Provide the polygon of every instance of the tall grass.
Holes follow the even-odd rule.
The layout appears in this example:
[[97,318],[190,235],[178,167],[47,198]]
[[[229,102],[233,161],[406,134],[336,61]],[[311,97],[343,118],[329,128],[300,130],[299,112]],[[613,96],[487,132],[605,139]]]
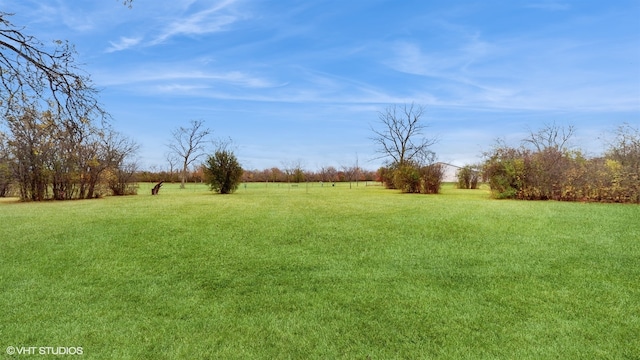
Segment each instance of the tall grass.
[[206,358],[515,358],[546,359],[569,358],[637,359],[640,355],[640,207],[631,205],[501,201],[489,199],[487,190],[458,190],[446,186],[440,195],[408,195],[355,183],[332,186],[316,184],[250,184],[232,195],[214,195],[201,185],[165,185],[158,196],[151,196],[148,184],[143,184],[138,196],[64,202],[30,203],[0,202],[2,229],[0,244],[0,351],[9,346],[81,346],[86,358],[157,359]]

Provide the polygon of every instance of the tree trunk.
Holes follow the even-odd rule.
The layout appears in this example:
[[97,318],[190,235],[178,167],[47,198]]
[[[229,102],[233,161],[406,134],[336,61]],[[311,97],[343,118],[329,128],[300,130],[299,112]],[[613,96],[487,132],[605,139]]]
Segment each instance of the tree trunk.
[[181,179],[181,183],[180,188],[183,189],[185,188],[185,184],[187,175],[187,163],[186,158],[183,165],[183,167]]

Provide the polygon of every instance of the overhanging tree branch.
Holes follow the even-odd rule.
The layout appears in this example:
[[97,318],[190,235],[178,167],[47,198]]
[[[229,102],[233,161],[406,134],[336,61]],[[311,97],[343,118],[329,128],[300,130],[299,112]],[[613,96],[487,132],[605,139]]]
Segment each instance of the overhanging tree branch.
[[45,105],[52,107],[57,112],[76,121],[87,122],[90,117],[97,116],[105,118],[107,113],[100,107],[96,98],[97,91],[92,85],[89,77],[82,72],[74,60],[75,50],[68,42],[58,40],[54,42],[54,48],[48,47],[32,36],[26,35],[23,28],[16,27],[8,19],[12,14],[0,11],[0,105],[6,114],[21,111],[26,103],[30,106]]

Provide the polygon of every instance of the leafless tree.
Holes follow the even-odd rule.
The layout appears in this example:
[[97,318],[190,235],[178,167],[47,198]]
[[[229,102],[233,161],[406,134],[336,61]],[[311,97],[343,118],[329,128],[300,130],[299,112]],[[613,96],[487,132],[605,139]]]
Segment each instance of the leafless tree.
[[630,123],[624,123],[616,128],[614,138],[608,142],[609,149],[607,151],[607,156],[612,159],[619,162],[623,166],[628,167],[634,170],[640,176],[640,128],[632,126]]
[[352,165],[341,165],[342,171],[345,177],[345,180],[349,182],[349,187],[352,188],[352,182],[355,181],[357,186],[362,169],[359,166],[359,159],[356,153],[355,163]]
[[328,166],[325,170],[326,175],[329,180],[329,181],[333,182],[337,181],[338,175],[338,171],[335,167],[331,166]]
[[380,155],[377,159],[390,158],[392,163],[401,166],[407,163],[425,164],[434,161],[435,155],[429,148],[437,142],[437,137],[425,138],[425,130],[427,126],[422,121],[425,111],[425,107],[413,104],[400,106],[396,105],[392,105],[386,108],[384,112],[378,112],[379,122],[381,125],[381,129],[371,128],[374,134],[372,138]]
[[169,175],[170,179],[174,179],[174,172],[179,162],[179,159],[174,152],[168,152],[164,155],[166,156],[166,160],[169,166]]
[[541,152],[547,149],[553,149],[562,152],[568,147],[570,138],[575,134],[575,127],[571,125],[565,128],[558,125],[555,122],[551,124],[545,124],[541,129],[536,132],[529,130],[529,137],[523,140],[523,144],[528,144],[533,146],[537,152]]
[[337,177],[338,171],[335,167],[326,165],[324,165],[319,168],[318,174],[317,174],[322,182],[335,182]]
[[204,127],[204,122],[200,120],[192,120],[189,127],[180,127],[172,131],[172,142],[167,145],[171,153],[180,159],[182,163],[181,186],[184,189],[189,166],[206,153],[206,145],[209,141],[209,135],[213,132],[209,129]]
[[358,165],[351,166],[345,165],[341,165],[342,173],[344,174],[345,180],[349,182],[349,187],[352,188],[352,182],[357,179],[356,178],[357,174],[359,170],[357,166]]
[[530,130],[529,137],[522,140],[523,145],[531,145],[533,148],[527,163],[529,169],[527,179],[528,183],[534,188],[541,198],[557,198],[561,196],[561,184],[565,182],[566,174],[566,170],[570,165],[570,160],[567,156],[567,151],[569,146],[569,142],[575,131],[574,126],[562,127],[555,123],[545,124],[541,129],[536,132]]

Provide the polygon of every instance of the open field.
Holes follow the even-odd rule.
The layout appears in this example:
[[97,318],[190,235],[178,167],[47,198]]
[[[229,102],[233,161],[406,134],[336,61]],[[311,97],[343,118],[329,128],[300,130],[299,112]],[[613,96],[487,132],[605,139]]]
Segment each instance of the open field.
[[0,200],[0,358],[8,347],[83,347],[83,358],[99,359],[302,358],[389,359],[393,358],[588,359],[640,359],[640,205],[505,201],[491,200],[486,190],[456,190],[449,186],[439,195],[405,195],[360,183],[358,187],[300,184],[296,189],[281,185],[250,184],[233,195],[213,195],[201,184],[180,191],[177,184],[166,184],[157,196],[150,196],[150,184],[142,184],[139,196],[63,202],[19,203],[9,199]]

